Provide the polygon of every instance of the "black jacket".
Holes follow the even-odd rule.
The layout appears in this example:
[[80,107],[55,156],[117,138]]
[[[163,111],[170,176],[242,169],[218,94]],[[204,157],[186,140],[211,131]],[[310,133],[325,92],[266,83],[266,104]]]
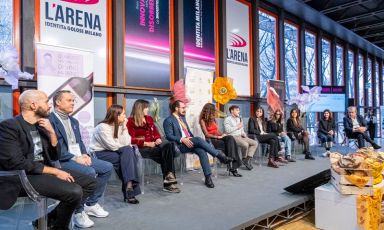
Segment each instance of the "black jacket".
[[[251,117],[248,122],[248,133],[250,134],[257,135],[255,136],[261,135],[261,131],[257,122],[256,117]],[[268,132],[267,131],[266,121],[264,119],[262,122],[262,125],[264,132]]]
[[300,123],[299,126],[295,126],[293,121],[290,117],[287,121],[287,133],[291,138],[292,140],[292,134],[294,135],[297,140],[300,132],[301,134],[304,130],[304,129],[301,125]]
[[[344,117],[343,122],[346,134],[349,135],[351,135],[353,132],[353,124],[352,119],[348,117]],[[358,122],[361,127],[366,127],[366,123],[363,117],[359,115],[356,116]]]
[[334,120],[326,120],[322,119],[319,121],[317,134],[319,135],[322,134],[328,135],[328,132],[332,130],[335,131],[335,126],[336,128]]
[[276,133],[274,134],[278,135],[284,131],[284,125],[285,124],[281,123],[274,122],[270,120],[269,122],[268,120],[267,127],[267,132],[270,133]]
[[[41,174],[45,165],[53,167],[55,163],[52,161],[57,161],[59,158],[58,144],[56,148],[51,145],[49,136],[43,128],[38,127],[43,149],[43,153],[44,162],[42,163],[34,161],[34,144],[31,136],[21,116],[17,116],[14,118],[5,120],[0,123],[0,171],[21,170],[25,170],[26,174]],[[0,209],[5,208],[10,202],[4,203],[8,200],[12,200],[14,202],[17,198],[21,189],[21,184],[8,181],[4,178],[0,178]]]

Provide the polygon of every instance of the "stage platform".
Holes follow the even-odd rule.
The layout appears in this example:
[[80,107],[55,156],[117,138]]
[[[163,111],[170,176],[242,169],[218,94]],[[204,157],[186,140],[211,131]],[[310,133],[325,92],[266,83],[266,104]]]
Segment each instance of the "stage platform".
[[178,230],[182,229],[195,230],[211,230],[242,229],[278,213],[306,202],[311,198],[305,195],[293,195],[284,191],[283,188],[329,168],[329,158],[316,157],[316,160],[304,160],[304,155],[298,155],[297,163],[290,163],[277,169],[254,165],[254,171],[238,170],[244,177],[238,178],[228,175],[225,168],[218,168],[218,178],[214,180],[215,188],[211,190],[203,185],[202,174],[195,172],[188,172],[184,179],[184,185],[178,185],[182,192],[178,194],[171,194],[162,191],[162,185],[160,176],[150,176],[152,182],[146,186],[144,194],[137,197],[140,201],[140,205],[123,204],[120,189],[120,181],[112,180],[107,189],[104,202],[104,208],[110,212],[110,216],[106,218],[92,218],[95,222],[94,230],[121,230],[132,229],[136,230],[157,229]]

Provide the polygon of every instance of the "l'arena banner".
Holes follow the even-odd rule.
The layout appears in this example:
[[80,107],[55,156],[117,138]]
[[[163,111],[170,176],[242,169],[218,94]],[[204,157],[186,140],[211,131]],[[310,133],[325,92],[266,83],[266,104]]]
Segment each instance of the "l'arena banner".
[[251,70],[250,47],[250,17],[249,13],[251,5],[245,4],[241,1],[235,0],[227,0],[226,3],[227,14],[226,12],[227,50],[227,76],[233,78],[233,84],[238,95],[243,96],[251,96]]
[[108,39],[107,32],[107,5],[110,0],[39,0],[40,12],[40,42],[45,44],[54,45],[58,45],[88,50],[94,53],[94,83],[103,85],[107,84],[107,43]]
[[184,57],[185,61],[184,64],[185,68],[190,67],[209,69],[214,70],[215,62],[215,51],[214,16],[214,0],[189,0],[184,2],[184,47]]
[[170,35],[169,16],[170,8],[168,0],[125,0],[125,55],[126,85],[130,87],[160,89],[170,89]]

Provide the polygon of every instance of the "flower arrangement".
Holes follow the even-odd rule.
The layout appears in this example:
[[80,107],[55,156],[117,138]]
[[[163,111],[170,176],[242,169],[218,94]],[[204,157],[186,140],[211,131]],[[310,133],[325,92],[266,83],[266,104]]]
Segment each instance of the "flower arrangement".
[[212,86],[213,97],[216,102],[223,105],[227,103],[232,99],[236,99],[237,98],[237,94],[235,89],[234,89],[233,85],[228,77],[217,77],[214,82]]
[[302,94],[298,94],[295,98],[289,100],[288,103],[289,105],[296,104],[299,110],[304,113],[308,111],[309,111],[310,108],[315,102],[319,97],[320,92],[321,94],[322,87],[316,86],[310,89],[309,88],[308,86],[301,86],[303,92]]
[[4,78],[5,81],[12,86],[13,91],[14,90],[18,88],[18,80],[21,79],[32,79],[33,77],[34,76],[26,72],[22,72],[20,69],[18,62],[18,54],[15,48],[11,46],[7,46],[5,47],[0,47],[0,77]]

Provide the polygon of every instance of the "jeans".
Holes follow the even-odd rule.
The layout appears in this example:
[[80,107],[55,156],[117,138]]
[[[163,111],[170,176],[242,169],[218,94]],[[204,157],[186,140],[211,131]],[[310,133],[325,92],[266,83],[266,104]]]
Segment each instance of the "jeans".
[[319,139],[320,139],[322,144],[326,142],[333,142],[333,136],[328,134],[328,135],[321,133],[319,134],[318,135]]
[[288,156],[291,156],[292,143],[290,138],[286,135],[282,136],[279,136],[280,141],[284,143],[285,151],[286,158]]
[[220,152],[220,151],[216,149],[211,145],[203,139],[199,137],[194,137],[190,139],[193,143],[193,147],[189,149],[186,145],[182,144],[179,145],[179,150],[180,148],[181,153],[185,153],[192,152],[198,155],[200,162],[201,165],[205,176],[207,176],[211,175],[211,169],[209,163],[209,159],[206,153],[208,152],[208,153],[214,157],[216,157]]
[[[60,162],[63,169],[67,169],[79,172],[86,175],[96,178],[97,184],[95,192],[86,200],[86,204],[89,206],[95,205],[103,194],[106,188],[107,182],[111,175],[113,169],[113,165],[109,162],[97,159],[96,157],[91,157],[92,164],[89,166],[82,165],[72,160]],[[77,210],[76,209],[76,213],[83,211],[84,207],[83,206]]]

